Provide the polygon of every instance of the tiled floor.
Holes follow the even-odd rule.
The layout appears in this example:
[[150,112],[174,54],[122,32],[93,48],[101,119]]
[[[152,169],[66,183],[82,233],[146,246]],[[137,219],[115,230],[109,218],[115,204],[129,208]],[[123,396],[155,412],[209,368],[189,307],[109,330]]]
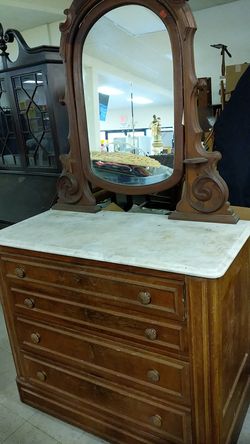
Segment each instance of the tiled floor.
[[[76,428],[43,413],[20,402],[15,382],[16,375],[2,312],[1,303],[0,306],[0,444],[92,444],[103,444],[105,442]],[[246,419],[239,439],[238,444],[250,444],[250,409]]]

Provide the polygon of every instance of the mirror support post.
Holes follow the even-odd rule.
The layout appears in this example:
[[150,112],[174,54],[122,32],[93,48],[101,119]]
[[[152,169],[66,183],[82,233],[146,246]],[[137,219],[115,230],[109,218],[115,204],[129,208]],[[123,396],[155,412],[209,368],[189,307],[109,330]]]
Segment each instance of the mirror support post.
[[185,15],[186,21],[180,20],[182,26],[183,54],[184,90],[184,128],[185,134],[184,165],[185,169],[184,178],[185,182],[181,200],[177,205],[176,210],[168,217],[171,219],[227,223],[234,224],[238,222],[239,218],[230,207],[230,203],[228,201],[229,193],[227,185],[217,170],[217,164],[221,157],[220,152],[207,152],[203,147],[201,143],[201,130],[199,124],[197,105],[199,83],[195,73],[194,60],[193,41],[196,30],[196,26],[193,15],[190,9],[186,7],[181,10],[182,15]]

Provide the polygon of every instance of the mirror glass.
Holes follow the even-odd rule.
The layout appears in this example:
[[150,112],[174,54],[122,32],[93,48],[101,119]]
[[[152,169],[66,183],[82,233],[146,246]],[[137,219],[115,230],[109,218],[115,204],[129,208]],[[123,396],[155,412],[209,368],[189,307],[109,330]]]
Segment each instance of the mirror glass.
[[169,34],[162,20],[150,9],[137,5],[128,5],[111,10],[98,20],[87,35],[83,48],[83,81],[91,165],[92,170],[95,175],[109,182],[134,186],[154,184],[167,179],[173,174],[174,146],[174,102],[173,79],[173,59]]

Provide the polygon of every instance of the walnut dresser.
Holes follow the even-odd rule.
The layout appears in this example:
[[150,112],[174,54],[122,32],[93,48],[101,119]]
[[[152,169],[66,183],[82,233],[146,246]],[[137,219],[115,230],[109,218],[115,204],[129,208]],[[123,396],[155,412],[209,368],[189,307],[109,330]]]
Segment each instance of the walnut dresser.
[[3,308],[17,371],[17,383],[22,401],[101,437],[110,443],[149,444],[235,444],[249,403],[249,243],[250,223],[245,221],[232,225],[167,220],[167,216],[111,212],[91,214],[52,210],[1,231],[0,235]]

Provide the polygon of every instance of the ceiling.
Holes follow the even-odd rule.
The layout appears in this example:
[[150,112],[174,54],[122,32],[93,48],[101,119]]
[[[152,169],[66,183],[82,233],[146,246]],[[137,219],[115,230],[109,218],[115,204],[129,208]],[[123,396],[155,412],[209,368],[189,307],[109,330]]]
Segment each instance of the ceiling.
[[[48,23],[64,20],[65,17],[63,13],[64,9],[68,8],[73,1],[69,0],[0,0],[0,19],[4,29],[11,28],[17,29],[21,31],[39,26]],[[190,7],[194,11],[203,9],[231,2],[236,0],[189,0]]]
[[192,10],[195,11],[204,9],[228,3],[235,1],[236,0],[189,0],[189,3]]
[[5,31],[8,28],[13,28],[22,31],[26,29],[30,29],[45,24],[64,20],[65,17],[63,13],[64,9],[70,6],[72,0],[4,0],[0,0],[0,19]]
[[[95,24],[89,33],[84,45],[84,67],[93,67],[98,76],[97,81],[99,86],[103,85],[116,88],[122,91],[121,95],[111,97],[109,106],[113,108],[124,108],[132,90],[135,97],[143,97],[159,105],[172,104],[173,100],[173,69],[172,54],[169,36],[167,31],[162,25],[162,21],[153,13],[145,8],[135,5],[130,5],[122,8],[118,8],[108,13]],[[144,28],[138,25],[138,20],[132,20],[132,18],[140,17],[140,22],[145,24]]]

